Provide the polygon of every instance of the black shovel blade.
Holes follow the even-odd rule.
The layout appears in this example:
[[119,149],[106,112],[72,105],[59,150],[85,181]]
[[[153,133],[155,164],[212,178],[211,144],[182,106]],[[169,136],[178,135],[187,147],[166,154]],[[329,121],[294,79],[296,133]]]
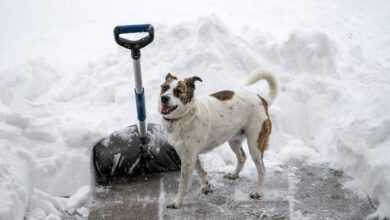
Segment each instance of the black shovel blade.
[[150,124],[147,127],[147,137],[141,139],[138,132],[137,125],[132,125],[121,130],[114,132],[108,137],[104,138],[94,145],[92,152],[92,160],[95,177],[95,182],[99,185],[107,185],[112,182],[125,181],[134,176],[152,173],[180,170],[180,159],[173,147],[167,142],[165,133],[159,124]]

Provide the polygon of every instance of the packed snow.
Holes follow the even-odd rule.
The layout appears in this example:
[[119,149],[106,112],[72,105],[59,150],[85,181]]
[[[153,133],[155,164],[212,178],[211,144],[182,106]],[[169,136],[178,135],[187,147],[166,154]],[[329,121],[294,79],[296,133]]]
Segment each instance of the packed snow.
[[[113,27],[119,24],[152,23],[155,27],[155,41],[142,51],[142,68],[146,93],[148,119],[156,123],[160,120],[157,104],[160,83],[168,71],[181,76],[198,75],[204,80],[197,88],[197,95],[206,95],[221,89],[245,89],[267,95],[266,83],[260,83],[244,88],[243,83],[250,72],[256,69],[272,70],[278,78],[281,90],[271,109],[274,129],[270,147],[265,159],[266,166],[276,166],[292,159],[303,160],[312,163],[324,162],[335,168],[343,170],[353,178],[345,185],[360,194],[379,201],[376,216],[390,216],[390,104],[388,96],[390,92],[390,4],[384,0],[362,2],[349,0],[341,1],[257,1],[249,0],[216,2],[207,0],[189,2],[171,1],[157,4],[149,0],[140,2],[123,1],[112,3],[73,0],[60,2],[41,0],[30,2],[4,0],[0,2],[0,25],[2,29],[0,40],[0,220],[39,219],[59,219],[66,213],[88,216],[87,203],[91,194],[90,149],[95,142],[111,132],[136,122],[135,105],[132,92],[132,68],[129,52],[115,44],[112,34]],[[204,157],[208,169],[223,170],[233,168],[234,158],[228,147],[222,147]],[[243,169],[243,175],[251,175],[256,171],[252,163]]]

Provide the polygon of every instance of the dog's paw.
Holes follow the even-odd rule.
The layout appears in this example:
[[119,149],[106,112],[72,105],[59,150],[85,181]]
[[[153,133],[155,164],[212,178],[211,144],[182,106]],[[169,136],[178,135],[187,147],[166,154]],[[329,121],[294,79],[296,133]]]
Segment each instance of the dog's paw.
[[249,196],[251,199],[260,200],[263,196],[263,194],[258,192],[253,192],[249,194]]
[[179,209],[181,206],[182,205],[176,202],[171,202],[173,203],[169,203],[166,207],[170,209]]
[[201,189],[202,193],[206,195],[213,192],[212,188],[211,190],[211,185],[209,184],[206,185],[201,187]]
[[239,175],[232,173],[228,173],[224,175],[224,178],[232,180],[235,180],[239,178]]

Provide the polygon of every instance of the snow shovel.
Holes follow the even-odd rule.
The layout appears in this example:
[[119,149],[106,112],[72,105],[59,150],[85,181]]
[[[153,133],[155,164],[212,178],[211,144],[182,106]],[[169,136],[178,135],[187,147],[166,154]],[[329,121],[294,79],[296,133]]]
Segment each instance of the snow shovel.
[[[137,111],[138,125],[131,125],[124,129],[114,132],[109,136],[102,139],[93,146],[92,157],[96,185],[108,185],[114,182],[121,181],[126,181],[132,176],[143,175],[151,173],[180,170],[180,159],[173,147],[166,140],[165,132],[160,125],[152,123],[146,123],[146,115],[144,91],[142,83],[141,67],[140,65],[141,49],[153,41],[154,37],[154,30],[152,25],[148,24],[136,25],[119,26],[115,27],[114,32],[115,41],[121,46],[130,50],[134,68],[135,96]],[[146,36],[137,40],[131,40],[123,38],[119,35],[130,33],[146,33]]]

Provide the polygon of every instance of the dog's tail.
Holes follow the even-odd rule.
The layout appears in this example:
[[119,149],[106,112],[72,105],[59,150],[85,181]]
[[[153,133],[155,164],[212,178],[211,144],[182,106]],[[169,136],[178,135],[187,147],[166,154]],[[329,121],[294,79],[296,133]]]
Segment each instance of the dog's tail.
[[270,105],[272,103],[277,95],[278,89],[278,84],[275,78],[272,74],[271,72],[265,71],[256,71],[252,73],[251,73],[248,79],[247,80],[246,85],[251,85],[255,83],[260,80],[266,80],[269,86],[270,91],[269,91],[267,99]]

